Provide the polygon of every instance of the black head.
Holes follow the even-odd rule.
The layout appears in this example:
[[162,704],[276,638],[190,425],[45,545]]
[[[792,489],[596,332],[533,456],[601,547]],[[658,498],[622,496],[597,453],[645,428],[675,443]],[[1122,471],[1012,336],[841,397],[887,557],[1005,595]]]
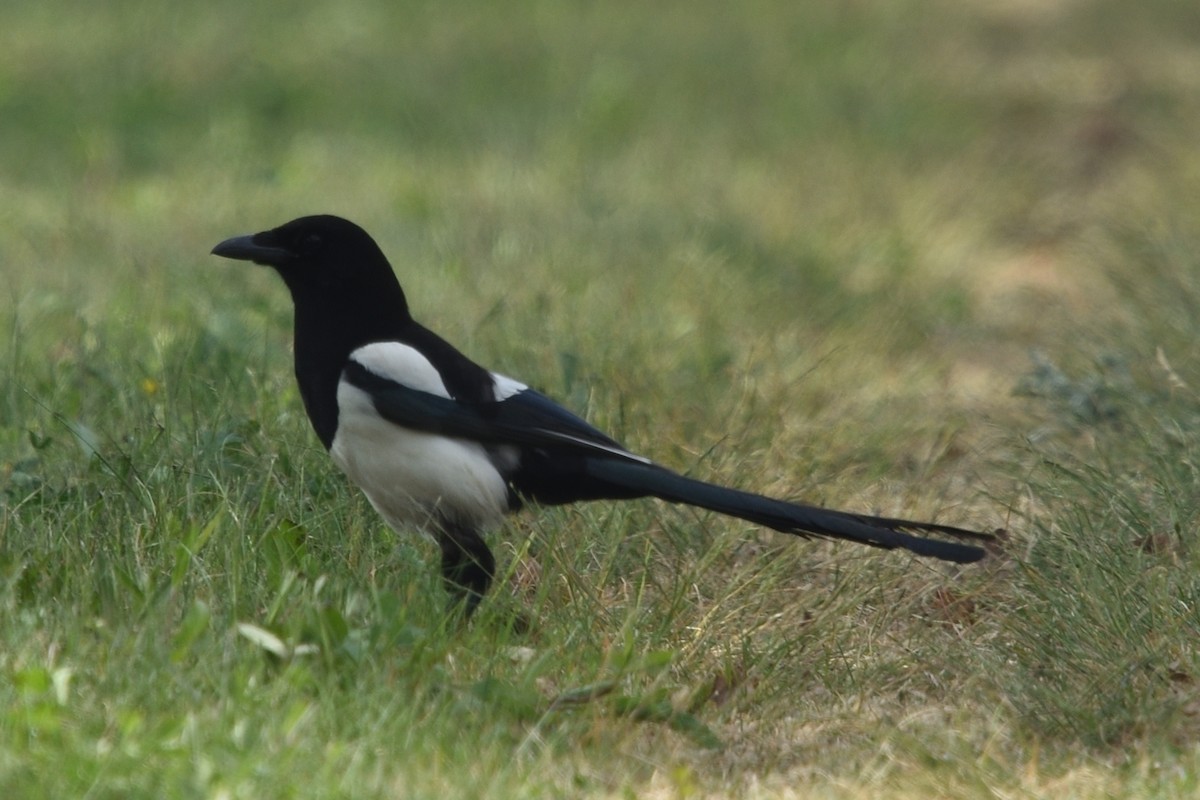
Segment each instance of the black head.
[[282,276],[297,300],[315,294],[328,300],[330,294],[351,293],[361,301],[372,297],[394,303],[399,287],[389,263],[379,247],[367,232],[351,221],[332,215],[316,215],[298,218],[276,228],[251,235],[238,236],[225,240],[212,249],[213,254],[231,259],[248,261],[272,267]]
[[295,310],[297,345],[301,339],[323,339],[353,346],[397,337],[399,328],[412,323],[404,294],[388,261],[371,236],[354,223],[334,215],[315,215],[298,218],[273,229],[254,234],[234,237],[220,243],[210,252],[222,257],[270,266],[283,278],[291,293]]

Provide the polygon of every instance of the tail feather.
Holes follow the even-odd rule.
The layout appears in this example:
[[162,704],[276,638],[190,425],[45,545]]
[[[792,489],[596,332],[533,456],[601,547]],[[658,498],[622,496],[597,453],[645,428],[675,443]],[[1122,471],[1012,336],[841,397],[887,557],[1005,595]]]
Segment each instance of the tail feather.
[[848,540],[886,549],[905,549],[915,554],[958,563],[970,563],[982,559],[986,550],[977,546],[923,537],[909,532],[934,533],[983,542],[992,538],[987,534],[940,524],[854,514],[778,500],[685,477],[656,465],[609,459],[588,459],[587,468],[589,475],[617,487],[629,489],[670,502],[686,504],[742,519],[782,532],[802,536],[828,537]]

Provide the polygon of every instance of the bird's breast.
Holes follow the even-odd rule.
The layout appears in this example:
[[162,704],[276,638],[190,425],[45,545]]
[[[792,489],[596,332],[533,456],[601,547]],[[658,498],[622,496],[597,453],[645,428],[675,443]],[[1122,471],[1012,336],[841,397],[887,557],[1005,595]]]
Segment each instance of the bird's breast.
[[338,388],[338,427],[329,452],[337,465],[366,495],[376,509],[395,530],[415,526],[428,529],[442,519],[477,530],[497,525],[508,508],[507,484],[486,451],[478,443],[417,431],[396,425],[379,415],[369,394],[343,381]]

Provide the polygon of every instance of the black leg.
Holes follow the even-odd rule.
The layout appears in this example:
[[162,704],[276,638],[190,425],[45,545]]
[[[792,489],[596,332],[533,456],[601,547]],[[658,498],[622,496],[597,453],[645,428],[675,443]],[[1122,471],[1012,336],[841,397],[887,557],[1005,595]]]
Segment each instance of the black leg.
[[468,617],[476,609],[489,587],[495,573],[495,561],[493,555],[480,535],[472,529],[444,524],[438,536],[442,557],[441,563],[443,579],[455,605],[462,604]]

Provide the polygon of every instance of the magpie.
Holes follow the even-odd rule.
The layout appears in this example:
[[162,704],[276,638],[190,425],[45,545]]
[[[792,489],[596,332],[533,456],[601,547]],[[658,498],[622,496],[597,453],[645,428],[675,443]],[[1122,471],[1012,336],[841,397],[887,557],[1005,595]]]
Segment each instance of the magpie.
[[329,215],[301,217],[271,230],[222,240],[212,254],[272,267],[289,289],[294,307],[294,368],[301,398],[315,433],[338,467],[363,491],[374,508],[397,531],[415,528],[431,535],[440,548],[442,578],[453,600],[471,614],[493,581],[496,562],[482,535],[525,504],[545,505],[648,497],[699,507],[801,537],[830,537],[960,563],[976,562],[986,554],[980,546],[918,535],[933,533],[982,543],[990,535],[947,525],[843,512],[779,500],[682,476],[634,452],[526,384],[478,365],[414,319],[389,261],[369,234],[351,221]]

